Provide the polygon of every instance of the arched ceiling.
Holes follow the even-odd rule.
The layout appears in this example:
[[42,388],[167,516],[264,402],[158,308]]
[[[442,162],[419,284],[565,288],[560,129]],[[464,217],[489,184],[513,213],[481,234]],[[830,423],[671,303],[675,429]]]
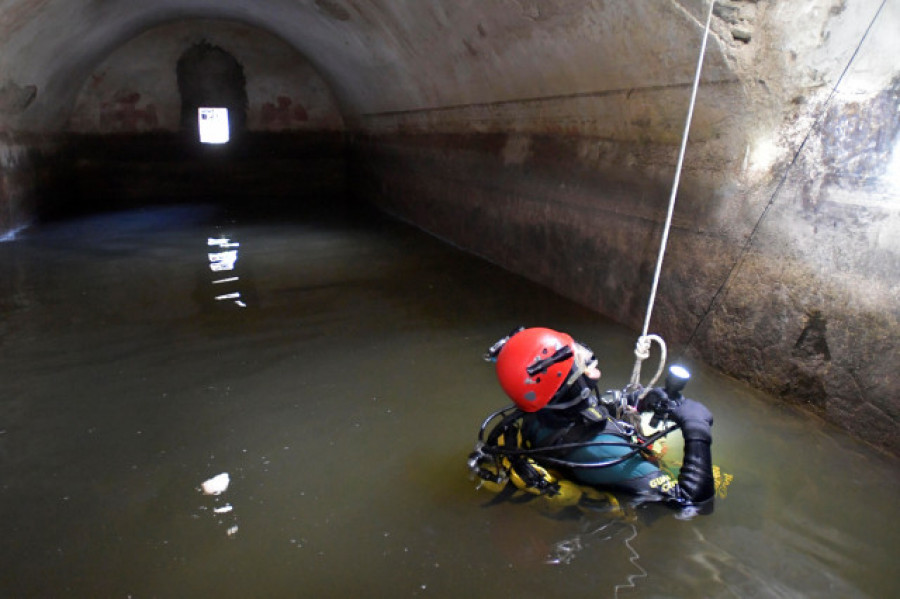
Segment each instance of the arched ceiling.
[[[195,18],[233,20],[271,32],[298,49],[329,83],[347,114],[369,114],[649,88],[683,85],[692,78],[707,4],[704,0],[632,0],[628,2],[593,0],[499,0],[488,3],[478,0],[271,0],[264,2],[221,0],[0,0],[0,84],[7,108],[1,116],[19,130],[49,130],[61,127],[78,91],[93,66],[125,42],[144,31],[164,23]],[[708,81],[734,79],[720,38],[712,36],[703,77]]]

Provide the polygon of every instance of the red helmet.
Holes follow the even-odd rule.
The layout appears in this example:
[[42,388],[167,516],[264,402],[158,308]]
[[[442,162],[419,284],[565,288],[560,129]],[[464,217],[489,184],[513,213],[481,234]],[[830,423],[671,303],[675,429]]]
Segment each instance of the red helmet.
[[529,328],[516,333],[505,343],[497,356],[496,369],[500,385],[521,410],[528,412],[535,412],[545,407],[557,392],[566,382],[575,360],[575,342],[569,335],[545,328]]

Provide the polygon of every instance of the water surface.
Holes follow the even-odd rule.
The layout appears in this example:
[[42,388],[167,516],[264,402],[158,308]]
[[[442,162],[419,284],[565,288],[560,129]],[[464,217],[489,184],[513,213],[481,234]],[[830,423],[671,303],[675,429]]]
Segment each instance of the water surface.
[[[659,506],[630,511],[625,519],[598,513],[559,518],[534,503],[487,505],[491,496],[468,479],[464,463],[483,417],[507,403],[481,353],[516,324],[557,327],[588,343],[600,357],[607,387],[623,386],[631,372],[635,334],[557,296],[404,226],[370,217],[353,222],[240,220],[206,206],[153,209],[81,219],[30,230],[0,247],[0,509],[2,513],[0,597],[452,597],[467,596],[664,597],[900,597],[896,573],[899,465],[813,419],[696,364],[688,392],[715,412],[714,461],[734,479],[710,516],[686,520]],[[201,494],[201,483],[226,471],[231,484],[221,496]],[[229,262],[227,251],[237,251],[233,269],[211,270]]]

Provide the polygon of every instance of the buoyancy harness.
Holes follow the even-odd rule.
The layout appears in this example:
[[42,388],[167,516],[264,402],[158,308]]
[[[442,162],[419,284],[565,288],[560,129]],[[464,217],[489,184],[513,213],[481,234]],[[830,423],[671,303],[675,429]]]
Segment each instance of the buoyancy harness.
[[[557,508],[581,503],[596,504],[599,500],[609,505],[617,503],[612,495],[573,481],[568,474],[578,468],[611,468],[634,458],[656,460],[653,444],[675,428],[667,428],[649,437],[642,436],[637,427],[626,419],[616,419],[610,413],[611,407],[618,412],[627,403],[620,392],[611,391],[604,394],[605,403],[598,403],[595,395],[581,397],[582,405],[572,404],[567,408],[581,411],[580,417],[574,419],[560,415],[560,420],[567,420],[570,424],[552,428],[554,432],[538,440],[534,436],[532,428],[536,423],[537,415],[523,412],[516,406],[507,407],[490,414],[481,425],[475,447],[468,460],[469,471],[479,480],[479,486],[499,494],[512,494],[518,491],[547,498]],[[594,462],[578,462],[565,459],[566,455],[577,449],[597,447],[615,448],[619,456]],[[603,440],[595,440],[601,431]],[[584,392],[576,389],[579,396]]]
[[[566,478],[554,469],[543,466],[525,452],[529,451],[523,438],[521,429],[523,413],[514,407],[500,410],[489,416],[481,428],[475,448],[469,457],[468,466],[474,477],[479,480],[479,486],[497,495],[490,503],[502,500],[517,502],[539,500],[545,509],[554,512],[576,507],[596,511],[600,509],[617,513],[622,511],[618,501],[613,494],[582,485]],[[490,424],[496,419],[500,420],[486,433]]]

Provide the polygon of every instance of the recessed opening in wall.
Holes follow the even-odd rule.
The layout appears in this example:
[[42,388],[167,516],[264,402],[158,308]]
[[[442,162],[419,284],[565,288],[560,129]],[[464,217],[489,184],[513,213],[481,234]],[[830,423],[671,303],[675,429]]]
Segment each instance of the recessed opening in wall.
[[230,131],[227,108],[220,108],[200,107],[198,110],[198,117],[199,139],[201,143],[212,144],[222,144],[227,143],[230,139]]
[[[246,125],[247,105],[246,81],[242,65],[227,51],[202,40],[186,50],[177,62],[177,80],[182,103],[182,128],[194,143],[199,139],[202,144],[220,144],[231,141],[236,143]],[[216,112],[206,111],[222,110],[226,117]],[[228,137],[222,139],[225,130]]]

